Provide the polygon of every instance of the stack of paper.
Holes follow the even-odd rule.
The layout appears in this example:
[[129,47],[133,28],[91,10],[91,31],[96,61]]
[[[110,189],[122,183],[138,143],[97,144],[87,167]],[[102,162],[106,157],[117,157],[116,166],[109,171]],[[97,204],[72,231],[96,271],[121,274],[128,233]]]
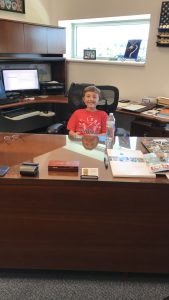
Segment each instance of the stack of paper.
[[163,105],[166,106],[164,105],[169,106],[169,98],[165,97],[159,97],[157,98],[157,102],[159,105]]

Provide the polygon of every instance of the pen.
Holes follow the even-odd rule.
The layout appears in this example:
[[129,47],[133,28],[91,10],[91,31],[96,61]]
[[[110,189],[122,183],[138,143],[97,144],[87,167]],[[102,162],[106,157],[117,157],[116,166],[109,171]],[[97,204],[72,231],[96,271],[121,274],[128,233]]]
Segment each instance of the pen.
[[105,169],[108,169],[108,159],[107,161],[106,157],[104,157],[104,161]]

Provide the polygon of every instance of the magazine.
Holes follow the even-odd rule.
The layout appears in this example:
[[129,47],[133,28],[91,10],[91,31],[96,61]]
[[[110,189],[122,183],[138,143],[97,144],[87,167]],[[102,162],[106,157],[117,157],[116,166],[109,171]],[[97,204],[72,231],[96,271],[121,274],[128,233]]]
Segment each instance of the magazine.
[[142,143],[146,148],[149,152],[155,152],[153,153],[160,152],[169,153],[169,138],[157,138],[147,137],[142,139]]
[[150,153],[144,154],[144,158],[148,165],[152,171],[152,172],[157,173],[161,173],[162,171],[162,175],[165,172],[169,172],[169,154],[167,153],[162,152],[159,152],[155,153]]
[[127,149],[117,150],[107,149],[107,153],[113,177],[136,177],[151,178],[155,178],[156,176],[154,172],[153,173],[144,159],[144,157],[143,153],[139,150],[125,150]]
[[167,118],[169,118],[169,109],[166,108],[161,110],[160,111],[158,114],[158,117]]

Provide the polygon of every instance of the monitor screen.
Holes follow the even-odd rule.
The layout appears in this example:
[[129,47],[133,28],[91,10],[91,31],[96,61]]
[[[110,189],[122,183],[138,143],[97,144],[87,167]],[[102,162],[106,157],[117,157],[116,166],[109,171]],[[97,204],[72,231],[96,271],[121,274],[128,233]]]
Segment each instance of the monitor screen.
[[14,91],[21,92],[21,93],[25,91],[34,91],[39,90],[39,83],[38,70],[36,69],[3,69],[2,72],[2,76],[4,84],[5,92],[12,92]]

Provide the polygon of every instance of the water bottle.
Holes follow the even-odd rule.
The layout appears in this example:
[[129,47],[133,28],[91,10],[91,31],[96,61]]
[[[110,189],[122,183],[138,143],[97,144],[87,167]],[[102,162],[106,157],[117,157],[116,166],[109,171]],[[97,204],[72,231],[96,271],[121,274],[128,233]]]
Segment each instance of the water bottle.
[[115,119],[113,113],[109,113],[109,115],[107,119],[106,126],[106,147],[107,149],[111,149],[113,148],[115,133]]

